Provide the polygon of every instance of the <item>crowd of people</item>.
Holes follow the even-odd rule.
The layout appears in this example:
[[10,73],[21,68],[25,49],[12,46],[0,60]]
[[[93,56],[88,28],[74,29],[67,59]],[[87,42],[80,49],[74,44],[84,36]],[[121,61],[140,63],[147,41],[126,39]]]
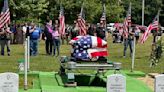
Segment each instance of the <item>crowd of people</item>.
[[[35,56],[38,55],[38,41],[42,39],[45,40],[45,50],[47,55],[59,56],[60,54],[60,45],[65,43],[64,42],[66,39],[66,44],[68,44],[69,40],[73,39],[74,38],[79,35],[79,29],[76,19],[72,25],[66,25],[65,34],[66,35],[61,35],[60,31],[59,30],[59,22],[58,20],[52,21],[53,20],[49,20],[45,23],[44,27],[38,27],[36,24],[32,23],[26,23],[23,25],[15,25],[9,26],[7,25],[0,30],[0,37],[1,55],[3,56],[5,55],[5,51],[4,50],[6,45],[7,49],[7,55],[10,56],[10,43],[14,43],[13,44],[17,43],[21,43],[23,44],[26,37],[29,36],[30,38],[30,54],[31,56]],[[122,27],[117,28],[112,32],[113,42],[113,43],[117,42],[122,43],[120,42],[124,42],[124,49],[123,56],[126,57],[126,51],[129,45],[130,49],[130,56],[132,55],[133,49],[133,41],[135,36],[137,41],[138,42],[140,30],[136,27],[129,29],[129,33],[127,37],[123,35],[123,31],[124,32]],[[105,26],[105,20],[101,19],[100,18],[100,23],[95,25],[95,24],[86,23],[86,29],[87,35],[95,36],[99,37],[104,40],[107,40],[109,32],[110,32]]]

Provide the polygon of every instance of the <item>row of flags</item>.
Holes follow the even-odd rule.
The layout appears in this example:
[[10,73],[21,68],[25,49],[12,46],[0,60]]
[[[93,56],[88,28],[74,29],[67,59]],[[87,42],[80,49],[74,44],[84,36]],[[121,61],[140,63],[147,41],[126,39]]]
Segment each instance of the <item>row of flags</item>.
[[[81,11],[78,17],[77,23],[79,28],[79,35],[83,35],[83,36],[87,34],[86,25],[84,24],[86,24],[84,10],[84,4],[83,2],[81,9]],[[106,7],[104,3],[103,6],[103,7],[101,19],[105,20],[106,22]]]
[[[159,26],[158,15],[159,17],[159,10],[158,13],[154,19],[152,23],[150,23],[148,27],[146,29],[144,33],[141,37],[140,42],[141,43],[143,44],[148,38],[148,37],[152,30],[158,30]],[[129,28],[130,28],[132,24],[131,19],[131,4],[130,2],[129,6],[126,17],[124,20],[123,25],[123,35],[127,38],[129,34]]]

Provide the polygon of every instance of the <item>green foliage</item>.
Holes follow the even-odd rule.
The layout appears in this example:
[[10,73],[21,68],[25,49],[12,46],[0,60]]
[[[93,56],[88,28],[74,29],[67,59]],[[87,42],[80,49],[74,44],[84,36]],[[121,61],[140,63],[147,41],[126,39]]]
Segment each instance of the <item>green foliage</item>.
[[162,8],[162,0],[146,0],[145,13],[145,20],[148,20],[144,22],[146,23],[144,24],[148,24],[147,25],[152,22],[153,18],[157,15],[158,10]]
[[[162,36],[160,36],[156,37],[158,36],[154,37],[158,40],[152,44],[152,49],[150,57],[150,65],[151,67],[156,66],[159,62],[160,61],[161,61],[163,51],[162,46],[163,48],[162,40]],[[160,31],[161,31],[161,30],[160,29]]]
[[40,21],[37,19],[29,17],[29,18],[22,17],[22,19],[21,17],[18,21],[17,19],[16,22],[17,24],[21,24],[33,22],[33,23],[38,24]]
[[[102,12],[102,1],[105,1],[106,7],[107,18],[107,22],[122,22],[126,15],[126,11],[128,10],[129,3],[132,2],[132,22],[135,24],[141,24],[142,6],[142,0],[9,0],[11,14],[11,18],[14,19],[19,20],[23,18],[31,18],[38,19],[40,18],[42,22],[45,22],[48,17],[53,20],[58,19],[59,16],[60,4],[64,7],[66,19],[66,23],[72,23],[74,22],[72,21],[77,19],[77,14],[79,14],[82,3],[84,2],[84,8],[87,22],[95,23],[99,22]],[[164,10],[164,1],[162,0],[145,0],[145,25],[147,25],[152,22],[152,20],[157,13],[158,9]],[[161,11],[160,19],[164,18],[164,11]],[[3,6],[3,0],[0,0],[0,5]],[[160,20],[160,24],[164,24],[164,20]]]
[[48,0],[18,0],[20,1],[16,0],[10,0],[10,5],[12,12],[13,16],[14,14],[17,16],[15,16],[17,20],[24,18],[27,18],[28,21],[28,18],[33,18],[35,21],[35,19],[39,19],[40,15],[48,11],[47,10],[46,8],[48,7],[49,3],[49,2],[46,1]]

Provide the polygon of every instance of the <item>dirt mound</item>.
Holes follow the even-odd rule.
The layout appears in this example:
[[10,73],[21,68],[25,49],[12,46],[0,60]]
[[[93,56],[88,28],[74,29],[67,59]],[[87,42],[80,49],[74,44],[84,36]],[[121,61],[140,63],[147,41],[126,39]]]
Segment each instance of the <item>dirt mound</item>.
[[160,75],[157,73],[150,73],[144,77],[138,78],[136,79],[143,81],[145,83],[154,91],[154,82],[155,78],[154,80],[155,76]]

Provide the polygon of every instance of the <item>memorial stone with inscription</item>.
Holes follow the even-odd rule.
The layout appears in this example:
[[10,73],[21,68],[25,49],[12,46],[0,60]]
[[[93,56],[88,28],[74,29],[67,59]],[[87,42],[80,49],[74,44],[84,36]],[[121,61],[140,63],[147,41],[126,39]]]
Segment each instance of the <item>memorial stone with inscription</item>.
[[126,80],[125,76],[124,76],[120,74],[114,74],[107,77],[107,92],[126,92]]
[[155,91],[156,92],[164,92],[164,74],[160,75],[159,75],[155,77],[155,89],[154,87]]
[[18,74],[14,73],[1,73],[0,76],[0,92],[18,92],[19,86],[19,78]]

